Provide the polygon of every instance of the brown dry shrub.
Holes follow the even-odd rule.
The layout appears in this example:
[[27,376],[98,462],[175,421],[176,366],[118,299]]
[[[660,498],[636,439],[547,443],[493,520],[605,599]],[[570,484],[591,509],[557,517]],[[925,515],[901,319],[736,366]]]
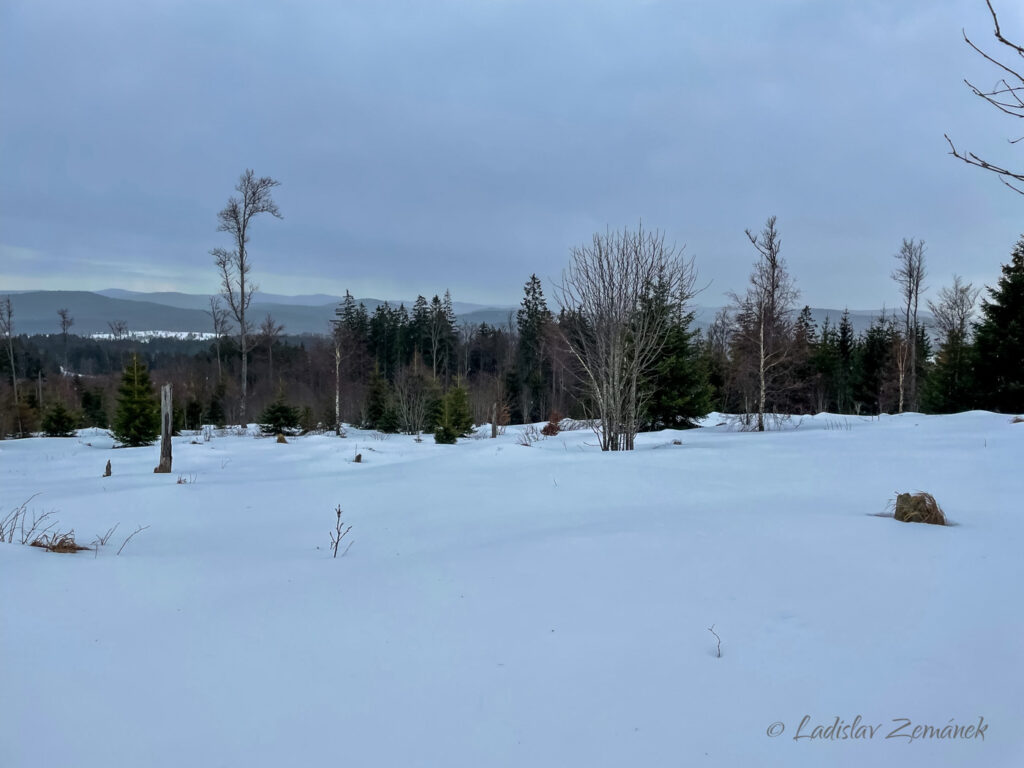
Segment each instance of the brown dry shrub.
[[561,416],[557,411],[553,411],[549,417],[549,421],[541,430],[541,434],[548,437],[558,435],[560,431],[560,426]]
[[904,522],[913,522],[940,525],[946,525],[945,515],[935,499],[931,494],[924,492],[912,493],[898,493],[894,505],[894,516],[896,520]]
[[44,548],[47,552],[68,553],[73,553],[90,548],[76,544],[74,530],[63,533],[45,534],[33,540],[29,546]]
[[276,442],[280,444],[287,444],[288,442],[285,437],[283,433],[278,433],[277,435]]

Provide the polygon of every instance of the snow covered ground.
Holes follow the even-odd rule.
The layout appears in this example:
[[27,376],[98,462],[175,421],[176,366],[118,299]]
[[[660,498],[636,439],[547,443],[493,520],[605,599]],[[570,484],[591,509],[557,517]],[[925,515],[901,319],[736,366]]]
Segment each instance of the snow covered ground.
[[[105,435],[0,442],[0,517],[34,494],[29,510],[50,511],[85,544],[119,522],[108,546],[70,556],[5,543],[0,548],[0,766],[587,766],[1024,766],[1024,426],[1002,415],[976,412],[940,418],[910,414],[878,420],[826,415],[801,420],[797,429],[764,434],[738,432],[711,416],[705,429],[642,435],[633,453],[601,454],[590,431],[566,433],[523,447],[514,426],[498,439],[463,440],[456,447],[363,433],[292,438],[287,445],[253,437],[175,438],[173,475],[153,475],[159,448],[115,449]],[[935,528],[879,517],[896,490],[932,491],[956,525]],[[345,557],[332,558],[328,546],[339,503],[353,543]],[[909,740],[917,725],[958,726],[961,738]],[[127,534],[148,524],[124,549],[115,554]]]

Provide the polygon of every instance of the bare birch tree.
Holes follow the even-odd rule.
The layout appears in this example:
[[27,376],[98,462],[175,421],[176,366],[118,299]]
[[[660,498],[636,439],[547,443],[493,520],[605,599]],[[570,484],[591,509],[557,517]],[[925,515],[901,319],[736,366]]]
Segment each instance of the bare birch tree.
[[246,314],[257,287],[249,278],[251,267],[247,249],[249,241],[249,228],[253,217],[264,212],[278,218],[282,217],[271,195],[271,190],[279,185],[278,181],[268,177],[256,178],[252,170],[247,169],[241,176],[235,188],[240,197],[231,196],[225,208],[218,213],[218,231],[227,232],[232,238],[234,249],[215,248],[210,252],[220,272],[223,296],[238,326],[241,359],[240,422],[246,424],[247,372],[250,326]]
[[[963,33],[964,40],[972,49],[997,68],[1001,78],[989,89],[979,88],[968,80],[964,81],[971,92],[1004,114],[1017,119],[1024,119],[1024,61],[1024,46],[1013,42],[1004,36],[995,10],[990,0],[985,0],[994,26],[993,35],[1012,61],[1018,61],[1017,69],[998,60],[994,55],[988,54]],[[946,140],[950,148],[950,154],[966,163],[996,174],[1004,184],[1019,194],[1024,194],[1024,171],[1015,171],[990,163],[971,152],[958,149],[947,134]],[[1020,142],[1024,136],[1019,136],[1010,140],[1011,145]]]
[[893,280],[899,285],[902,301],[903,326],[902,331],[902,344],[906,348],[898,351],[897,362],[902,361],[899,378],[899,399],[898,412],[903,413],[905,403],[909,403],[912,410],[918,409],[917,365],[917,345],[919,330],[918,312],[921,292],[927,289],[922,285],[926,274],[924,262],[924,240],[904,239],[899,252],[893,257],[897,259],[897,267],[891,274]]
[[737,313],[734,333],[741,349],[750,350],[756,379],[757,417],[757,431],[765,431],[765,413],[770,400],[774,402],[777,398],[781,377],[792,350],[793,304],[800,295],[780,253],[781,241],[776,225],[777,218],[773,216],[767,220],[761,233],[757,235],[746,229],[746,235],[758,253],[745,296],[731,294]]
[[592,404],[602,451],[632,450],[649,393],[646,381],[665,345],[667,314],[654,309],[652,298],[658,290],[682,306],[695,294],[696,272],[692,258],[684,258],[682,249],[665,245],[663,233],[643,231],[642,225],[635,231],[596,233],[590,244],[572,249],[570,263],[555,294],[569,317],[564,326],[564,339],[579,367]]

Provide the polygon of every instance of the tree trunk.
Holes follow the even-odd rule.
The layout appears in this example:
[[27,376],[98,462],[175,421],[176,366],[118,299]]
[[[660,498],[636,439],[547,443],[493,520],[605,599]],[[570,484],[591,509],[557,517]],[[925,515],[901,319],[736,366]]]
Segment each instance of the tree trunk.
[[173,412],[172,407],[172,384],[164,384],[161,389],[161,449],[159,465],[155,468],[154,473],[170,473],[172,469],[172,455],[171,440]]
[[498,405],[496,400],[492,405],[491,416],[491,438],[493,439],[498,436],[498,428],[497,421]]
[[340,345],[336,338],[335,343],[335,394],[334,403],[335,425],[335,433],[339,435],[341,430],[340,407],[340,370],[341,350]]
[[244,330],[240,334],[241,345],[242,349],[241,354],[241,390],[239,406],[239,419],[242,426],[247,428],[246,413],[247,383],[247,336]]
[[8,336],[8,348],[12,379],[13,398],[14,408],[18,426],[18,432],[19,436],[24,434],[21,418],[21,412],[18,403],[17,374],[15,364],[15,359],[13,349],[13,337],[10,333]]
[[765,431],[764,422],[764,416],[766,405],[766,387],[765,342],[764,317],[762,312],[760,324],[759,345],[759,391],[758,414],[758,431],[761,432]]

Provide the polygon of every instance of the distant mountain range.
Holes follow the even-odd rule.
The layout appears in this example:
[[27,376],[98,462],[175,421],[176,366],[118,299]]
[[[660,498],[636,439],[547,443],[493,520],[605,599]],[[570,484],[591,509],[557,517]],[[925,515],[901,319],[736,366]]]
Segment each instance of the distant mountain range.
[[[165,331],[181,333],[201,333],[210,332],[209,295],[164,292],[144,293],[118,289],[106,289],[98,292],[71,291],[17,291],[9,293],[14,311],[15,332],[21,334],[59,333],[58,309],[67,309],[74,322],[71,332],[81,336],[110,332],[110,322],[123,321],[129,331]],[[292,296],[257,292],[249,311],[256,325],[269,313],[277,323],[285,325],[285,334],[326,334],[342,297],[323,294]],[[517,306],[491,306],[462,302],[452,302],[459,323],[507,325],[511,316],[513,323]],[[881,310],[850,310],[850,318],[856,333],[862,332],[881,314]],[[831,324],[837,325],[844,310],[812,307],[812,316],[819,327],[828,317]],[[720,308],[699,306],[695,308],[697,328],[707,328]],[[356,299],[371,313],[385,301],[372,298]],[[403,303],[411,310],[413,301],[388,301],[393,306]],[[931,315],[921,313],[926,323]]]
[[[117,289],[106,289],[98,292],[71,291],[32,291],[10,292],[14,315],[15,334],[59,333],[58,309],[67,309],[74,323],[69,332],[83,336],[110,332],[110,322],[123,321],[128,331],[210,332],[209,295],[168,292],[144,293]],[[342,298],[323,294],[299,296],[257,293],[248,312],[257,326],[269,312],[277,323],[285,325],[285,334],[327,334],[330,322]],[[459,322],[505,325],[514,307],[493,307],[463,302],[452,302]],[[384,300],[363,298],[355,301],[363,303],[371,314]],[[410,310],[413,302],[407,300],[404,305]],[[403,303],[390,301],[393,306]]]

